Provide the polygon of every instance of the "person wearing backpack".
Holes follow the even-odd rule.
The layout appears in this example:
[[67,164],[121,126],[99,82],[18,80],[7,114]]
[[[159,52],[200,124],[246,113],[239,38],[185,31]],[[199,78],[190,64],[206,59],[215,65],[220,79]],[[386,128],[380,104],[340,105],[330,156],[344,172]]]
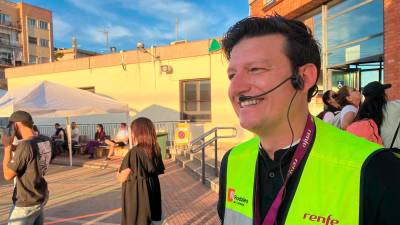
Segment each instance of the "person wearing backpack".
[[387,97],[385,93],[385,89],[392,87],[390,84],[382,84],[376,81],[370,83],[365,86],[362,93],[365,97],[364,101],[361,105],[358,112],[354,122],[347,127],[346,130],[356,135],[364,138],[370,141],[383,145],[381,135],[380,128],[384,119],[384,113],[386,110],[387,101]]
[[324,110],[316,116],[325,122],[333,124],[332,123],[332,122],[336,114],[337,115],[340,111],[340,106],[336,101],[335,99],[337,95],[334,91],[330,90],[328,90],[323,94],[322,98],[324,105]]
[[[33,121],[31,115],[24,111],[16,111],[9,118],[8,132],[2,136],[2,142],[4,146],[3,171],[5,180],[10,181],[16,177],[16,184],[14,188],[12,199],[13,203],[8,220],[8,224],[43,224],[44,216],[44,207],[49,197],[48,186],[44,176],[46,174],[51,158],[51,145],[49,139],[41,135],[37,136],[33,129]],[[16,147],[11,144],[15,136],[19,141]],[[13,150],[14,156],[11,155]]]
[[335,99],[337,102],[341,107],[342,108],[339,114],[337,114],[333,120],[333,125],[343,130],[346,130],[347,126],[351,124],[354,120],[357,114],[359,105],[360,105],[361,99],[361,93],[356,89],[348,86],[344,86],[339,89],[339,90]]

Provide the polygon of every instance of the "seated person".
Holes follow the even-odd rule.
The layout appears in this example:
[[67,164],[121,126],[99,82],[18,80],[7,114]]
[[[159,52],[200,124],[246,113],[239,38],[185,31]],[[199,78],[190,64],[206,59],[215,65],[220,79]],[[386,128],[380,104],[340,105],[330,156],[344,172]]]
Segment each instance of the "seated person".
[[55,123],[55,129],[56,129],[55,133],[51,136],[53,153],[55,153],[54,156],[57,154],[58,154],[65,151],[66,147],[66,142],[67,140],[66,133],[59,123]]
[[108,146],[109,147],[109,151],[108,155],[105,160],[109,160],[112,158],[109,158],[113,155],[114,151],[114,147],[119,146],[119,147],[126,146],[128,143],[129,137],[126,123],[121,123],[120,126],[120,128],[113,140],[106,139],[105,142]]
[[90,154],[89,159],[95,158],[94,157],[94,155],[96,148],[97,147],[104,143],[106,135],[104,131],[104,128],[102,124],[97,124],[96,127],[95,139],[88,142],[85,148],[85,152],[86,151]]
[[[77,126],[76,122],[72,122],[71,125],[71,134],[72,146],[77,145],[79,144],[79,140],[80,132],[78,127]],[[75,154],[77,149],[75,148],[73,148],[73,154]]]

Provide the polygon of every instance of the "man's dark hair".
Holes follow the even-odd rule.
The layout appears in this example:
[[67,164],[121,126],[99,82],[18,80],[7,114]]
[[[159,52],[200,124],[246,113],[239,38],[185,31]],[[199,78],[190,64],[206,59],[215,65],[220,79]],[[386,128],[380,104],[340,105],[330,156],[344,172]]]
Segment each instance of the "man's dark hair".
[[21,124],[26,127],[33,129],[34,126],[33,123],[26,121],[21,121]]
[[[238,22],[230,28],[224,36],[222,42],[224,52],[227,59],[230,60],[232,48],[239,43],[242,39],[274,34],[282,34],[286,39],[285,53],[291,63],[292,73],[296,73],[300,67],[308,63],[311,63],[315,65],[317,69],[317,81],[320,75],[321,63],[320,48],[318,43],[314,38],[310,29],[301,21],[287,19],[278,15],[274,15],[265,18],[253,17],[246,18]],[[310,101],[317,89],[317,85],[315,83],[314,86],[309,89],[308,94],[308,101]]]
[[127,124],[125,123],[120,123],[121,126],[126,128],[127,126]]

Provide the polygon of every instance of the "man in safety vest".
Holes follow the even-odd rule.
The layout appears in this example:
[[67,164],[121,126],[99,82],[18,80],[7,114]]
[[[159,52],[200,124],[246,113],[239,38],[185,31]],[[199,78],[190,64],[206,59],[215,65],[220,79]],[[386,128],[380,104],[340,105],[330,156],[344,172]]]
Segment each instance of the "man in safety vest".
[[225,35],[222,42],[229,65],[227,73],[230,81],[229,97],[242,127],[256,134],[256,137],[235,147],[224,156],[221,166],[218,212],[223,224],[255,225],[284,225],[319,224],[332,225],[336,224],[351,225],[391,225],[400,224],[400,159],[391,151],[342,131],[310,115],[307,104],[317,89],[316,83],[320,75],[321,64],[319,47],[308,28],[301,21],[289,20],[277,15],[265,18],[246,18],[233,25]]

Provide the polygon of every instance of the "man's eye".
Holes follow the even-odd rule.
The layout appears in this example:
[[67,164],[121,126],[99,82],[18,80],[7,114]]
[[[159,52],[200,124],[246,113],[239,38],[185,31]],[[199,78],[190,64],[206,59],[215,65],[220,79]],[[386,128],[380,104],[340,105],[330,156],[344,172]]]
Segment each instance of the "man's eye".
[[250,70],[249,71],[253,73],[262,72],[266,71],[266,69],[264,68],[250,68]]
[[230,73],[232,74],[228,74],[228,79],[231,80],[232,80],[235,75],[236,74]]

